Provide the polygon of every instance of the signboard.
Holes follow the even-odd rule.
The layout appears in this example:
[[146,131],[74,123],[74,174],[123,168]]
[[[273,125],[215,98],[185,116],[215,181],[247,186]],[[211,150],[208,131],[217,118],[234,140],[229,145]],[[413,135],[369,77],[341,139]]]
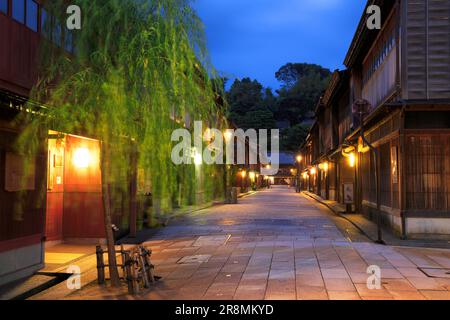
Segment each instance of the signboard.
[[344,204],[353,204],[354,202],[354,184],[352,183],[344,183],[343,186],[343,192]]

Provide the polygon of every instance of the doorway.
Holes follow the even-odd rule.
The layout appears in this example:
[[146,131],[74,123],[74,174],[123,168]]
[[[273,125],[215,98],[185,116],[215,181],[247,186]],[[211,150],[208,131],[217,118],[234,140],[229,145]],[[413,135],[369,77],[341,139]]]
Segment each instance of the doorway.
[[74,242],[95,243],[104,238],[104,231],[100,159],[100,141],[78,136],[49,131],[48,150],[47,197],[46,226],[46,234],[47,246],[63,242]]

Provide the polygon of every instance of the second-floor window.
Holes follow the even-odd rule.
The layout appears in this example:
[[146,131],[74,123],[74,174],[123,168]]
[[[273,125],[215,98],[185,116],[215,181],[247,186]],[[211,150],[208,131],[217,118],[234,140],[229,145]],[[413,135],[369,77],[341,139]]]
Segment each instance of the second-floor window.
[[35,1],[31,0],[26,0],[26,25],[32,30],[36,32],[38,31],[38,5]]
[[8,0],[0,0],[0,12],[5,13],[3,14],[8,14]]
[[[38,24],[39,6],[37,2],[33,0],[12,0],[11,5],[12,3],[12,16],[14,20],[20,23],[26,25],[30,29],[37,33],[38,29]],[[4,0],[0,0],[1,2],[6,1]],[[7,7],[7,0],[6,5]]]
[[25,0],[12,0],[12,16],[14,20],[23,24],[25,23]]
[[392,32],[387,39],[383,42],[382,46],[378,51],[376,55],[372,58],[372,61],[369,67],[366,71],[363,78],[363,83],[366,83],[375,73],[383,63],[384,62],[386,58],[395,46],[396,42],[394,34],[394,30]]

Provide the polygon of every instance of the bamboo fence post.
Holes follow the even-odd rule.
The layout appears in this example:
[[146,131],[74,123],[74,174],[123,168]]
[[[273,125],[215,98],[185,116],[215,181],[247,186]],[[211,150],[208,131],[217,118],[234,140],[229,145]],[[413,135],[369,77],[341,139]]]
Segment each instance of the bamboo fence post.
[[105,267],[103,254],[104,252],[101,246],[99,245],[100,246],[96,246],[96,252],[97,264],[98,284],[101,285],[105,283]]

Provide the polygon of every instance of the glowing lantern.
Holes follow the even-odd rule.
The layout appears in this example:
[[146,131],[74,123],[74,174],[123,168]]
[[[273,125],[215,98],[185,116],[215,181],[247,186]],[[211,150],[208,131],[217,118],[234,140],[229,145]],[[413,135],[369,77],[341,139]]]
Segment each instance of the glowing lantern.
[[315,175],[317,172],[316,168],[314,167],[313,166],[310,170],[310,174],[313,175]]
[[250,171],[249,176],[251,180],[255,180],[256,176],[255,172],[251,172]]
[[355,168],[356,158],[355,153],[350,153],[349,157],[348,158],[349,162],[349,166],[353,168],[354,166]]
[[242,178],[246,178],[247,174],[247,173],[244,169],[241,173]]
[[302,156],[300,155],[299,154],[296,158],[297,163],[300,163],[302,160]]

